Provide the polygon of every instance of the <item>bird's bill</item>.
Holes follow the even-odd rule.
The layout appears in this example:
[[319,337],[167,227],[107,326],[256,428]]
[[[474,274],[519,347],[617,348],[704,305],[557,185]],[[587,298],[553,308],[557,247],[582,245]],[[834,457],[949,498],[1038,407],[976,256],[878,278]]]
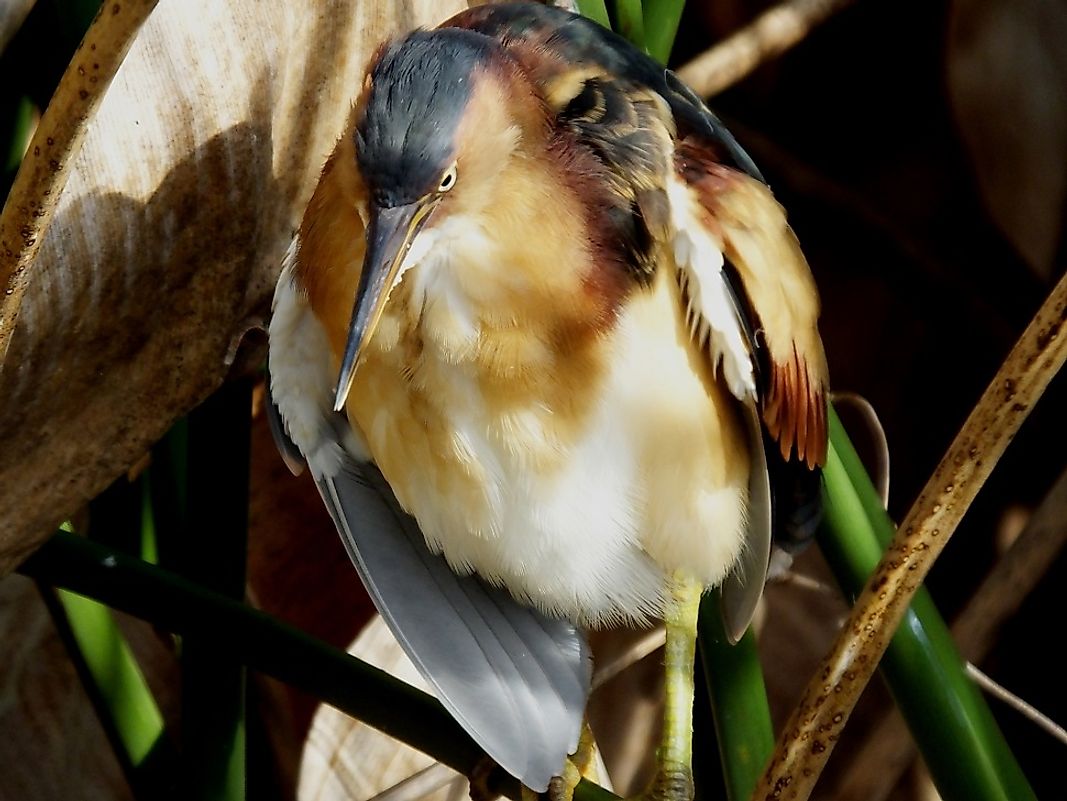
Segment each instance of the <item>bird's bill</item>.
[[418,201],[411,204],[388,208],[372,207],[366,235],[367,245],[336,389],[334,409],[338,412],[343,408],[362,355],[377,326],[392,288],[397,280],[407,252],[432,208],[432,203]]

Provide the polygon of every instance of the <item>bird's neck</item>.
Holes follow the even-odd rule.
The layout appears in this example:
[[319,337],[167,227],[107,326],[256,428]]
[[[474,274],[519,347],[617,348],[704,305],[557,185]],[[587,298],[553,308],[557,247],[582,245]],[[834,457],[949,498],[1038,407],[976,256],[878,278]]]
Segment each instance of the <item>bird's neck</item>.
[[[409,305],[403,315],[448,362],[495,358],[501,340],[512,340],[519,332],[550,347],[572,347],[587,339],[595,339],[613,324],[615,310],[627,290],[625,277],[603,263],[603,253],[591,236],[586,198],[580,198],[554,155],[520,153],[509,159],[485,191],[457,206],[436,228],[431,252],[404,278],[405,292],[398,293],[398,300]],[[520,353],[507,356],[505,361],[522,360]]]
[[[423,396],[424,409],[443,410],[475,404],[490,419],[508,419],[517,414],[526,422],[545,414],[544,426],[578,424],[597,395],[592,390],[606,370],[611,312],[604,292],[590,278],[597,265],[582,229],[583,211],[572,194],[563,191],[545,167],[517,164],[502,172],[498,190],[483,207],[464,213],[458,210],[434,225],[435,237],[431,251],[407,272],[393,292],[370,346],[363,379],[369,384],[391,381],[388,376],[404,376],[409,391]],[[433,393],[422,393],[419,387],[434,387]]]

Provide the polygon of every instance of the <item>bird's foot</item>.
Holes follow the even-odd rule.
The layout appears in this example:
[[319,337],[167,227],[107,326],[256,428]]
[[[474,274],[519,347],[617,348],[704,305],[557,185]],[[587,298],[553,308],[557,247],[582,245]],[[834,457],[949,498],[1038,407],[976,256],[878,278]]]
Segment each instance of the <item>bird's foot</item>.
[[582,778],[582,773],[573,760],[569,758],[565,764],[562,775],[555,777],[550,781],[547,793],[548,801],[572,801],[575,789]]
[[[572,760],[568,759],[560,776],[556,776],[550,780],[547,791],[543,794],[531,789],[525,785],[520,785],[520,801],[572,801],[575,789],[582,778],[582,774]],[[473,781],[472,780],[472,801],[482,801],[474,796]]]
[[689,766],[678,764],[660,764],[652,782],[644,792],[630,801],[693,801],[694,795],[694,784],[691,770]]

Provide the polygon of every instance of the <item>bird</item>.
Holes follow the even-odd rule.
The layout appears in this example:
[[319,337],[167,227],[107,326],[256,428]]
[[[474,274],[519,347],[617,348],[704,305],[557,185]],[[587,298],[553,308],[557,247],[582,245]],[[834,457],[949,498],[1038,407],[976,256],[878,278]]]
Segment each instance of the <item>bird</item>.
[[718,586],[730,639],[744,634],[763,589],[775,531],[809,532],[818,514],[819,473],[827,452],[828,366],[818,327],[820,303],[813,276],[783,210],[752,160],[709,108],[678,78],[609,30],[570,12],[532,2],[470,8],[432,29],[418,29],[385,41],[370,61],[343,131],[326,163],[283,264],[270,321],[268,362],[271,421],[283,455],[294,472],[308,466],[368,591],[389,626],[446,707],[491,757],[535,793],[556,786],[579,742],[590,682],[589,628],[663,620],[667,637],[664,731],[649,797],[686,801],[693,796],[691,761],[694,650],[700,597]]

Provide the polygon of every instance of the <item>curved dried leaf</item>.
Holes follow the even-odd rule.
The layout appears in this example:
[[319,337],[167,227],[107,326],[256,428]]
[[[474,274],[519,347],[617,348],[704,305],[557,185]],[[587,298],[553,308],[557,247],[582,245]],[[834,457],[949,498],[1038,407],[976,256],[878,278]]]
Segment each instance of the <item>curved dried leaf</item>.
[[176,419],[217,387],[227,372],[233,341],[266,314],[282,255],[359,86],[361,69],[379,42],[391,33],[438,21],[460,9],[463,3],[416,0],[390,5],[341,0],[304,5],[206,0],[195,2],[162,2],[141,30],[71,160],[69,180],[33,264],[0,380],[0,551],[0,573],[24,557],[61,520],[127,468]]
[[[81,681],[33,581],[21,576],[8,576],[0,584],[0,641],[5,642],[4,663],[0,675],[0,731],[18,735],[0,737],[0,800],[41,801],[48,799],[78,799],[82,801],[134,801],[129,786]],[[165,714],[173,717],[180,707],[179,679],[170,647],[148,624],[117,616],[117,620]]]
[[34,134],[0,216],[0,282],[4,287],[4,295],[0,297],[0,364],[7,353],[31,270],[71,172],[72,157],[80,151],[88,126],[139,31],[154,9],[158,0],[138,0],[124,5],[116,3],[99,13],[72,58]]
[[957,0],[952,5],[946,58],[949,92],[956,119],[976,174],[983,199],[992,217],[1030,266],[1043,278],[1052,279],[1067,213],[1067,46],[1067,4],[1034,0],[1006,3],[995,0]]
[[[430,767],[435,762],[432,758],[348,716],[334,708],[324,704],[319,706],[304,744],[299,773],[298,801],[346,801],[350,799],[370,799]],[[347,651],[403,680],[428,692],[428,686],[406,656],[381,618],[375,615]],[[417,794],[401,793],[399,797],[424,799],[428,801],[451,801],[468,797],[469,790],[466,778],[443,766],[438,766],[420,785]]]
[[32,8],[36,0],[0,0],[0,52],[1,54],[17,32]]

